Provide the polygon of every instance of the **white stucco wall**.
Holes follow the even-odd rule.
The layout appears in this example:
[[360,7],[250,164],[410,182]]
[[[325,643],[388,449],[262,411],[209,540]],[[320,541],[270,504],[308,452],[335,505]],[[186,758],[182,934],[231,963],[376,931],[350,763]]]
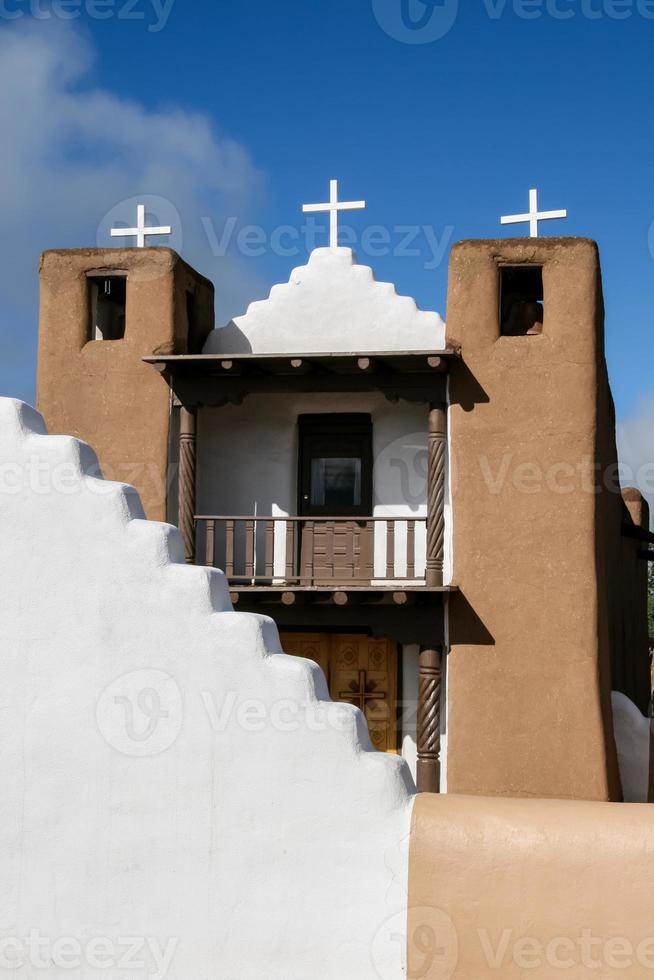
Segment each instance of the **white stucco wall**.
[[625,802],[644,803],[648,802],[650,763],[651,731],[651,720],[643,715],[635,704],[622,693],[613,691],[612,696],[614,731],[621,779]]
[[[185,980],[373,980],[402,977],[403,948],[392,933],[406,911],[407,851],[412,800],[403,761],[373,751],[360,712],[328,701],[324,678],[314,664],[281,654],[276,627],[269,618],[233,613],[222,573],[184,565],[180,537],[172,527],[144,521],[138,500],[125,486],[97,481],[93,452],[73,439],[46,436],[38,413],[15,401],[0,398],[0,766],[0,937],[4,956],[22,963],[15,974],[132,980],[141,976]],[[33,953],[25,945],[34,930],[46,942]],[[213,486],[233,482],[235,474],[223,471]],[[33,954],[50,961],[45,970],[32,962]]]
[[419,310],[412,298],[398,295],[393,284],[377,282],[371,268],[358,265],[354,254],[350,248],[319,248],[312,252],[306,265],[293,270],[288,283],[274,286],[268,299],[252,303],[246,313],[210,335],[205,346],[205,353],[305,353],[422,350],[444,349],[445,345],[445,325],[438,313]]
[[[426,470],[427,438],[427,405],[404,403],[391,404],[381,394],[365,393],[353,395],[293,395],[285,394],[248,396],[242,405],[200,410],[198,426],[198,513],[231,516],[297,514],[298,416],[303,413],[362,412],[371,413],[373,425],[373,516],[414,519],[426,518],[427,483]],[[386,527],[381,523],[376,529],[375,570],[380,579],[386,575]],[[416,576],[423,576],[425,568],[426,532],[424,522],[416,525]],[[395,570],[398,576],[406,575],[406,523],[398,527]],[[283,576],[285,553],[284,526],[280,523],[275,536],[276,573]],[[260,570],[263,562],[262,540],[258,556]]]

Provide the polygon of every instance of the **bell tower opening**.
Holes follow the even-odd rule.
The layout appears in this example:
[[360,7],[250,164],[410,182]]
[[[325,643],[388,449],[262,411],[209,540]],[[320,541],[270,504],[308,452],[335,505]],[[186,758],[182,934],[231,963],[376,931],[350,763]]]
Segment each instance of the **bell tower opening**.
[[505,336],[536,336],[542,334],[544,323],[544,305],[543,272],[542,266],[532,265],[506,265],[500,267],[500,335]]
[[92,274],[87,276],[88,286],[90,321],[90,340],[109,341],[120,340],[124,338],[126,321],[126,306],[127,274],[113,271],[109,274]]

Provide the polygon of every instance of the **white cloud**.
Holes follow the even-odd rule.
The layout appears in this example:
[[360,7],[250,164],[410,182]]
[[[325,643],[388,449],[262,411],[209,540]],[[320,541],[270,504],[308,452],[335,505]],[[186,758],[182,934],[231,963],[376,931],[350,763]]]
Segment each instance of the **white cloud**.
[[96,246],[104,216],[121,201],[128,201],[123,218],[133,224],[132,202],[135,195],[156,195],[168,200],[181,217],[185,259],[218,283],[219,312],[222,323],[243,309],[262,288],[238,257],[213,257],[201,219],[208,215],[219,228],[229,215],[240,215],[254,205],[263,183],[244,146],[217,133],[209,117],[172,106],[153,111],[139,103],[90,86],[95,52],[77,28],[52,20],[41,24],[23,20],[0,29],[0,130],[2,134],[2,171],[0,183],[0,284],[2,308],[0,330],[4,350],[9,352],[0,362],[0,393],[31,398],[36,344],[37,260],[42,249],[57,247]]
[[617,425],[619,459],[624,469],[622,475],[622,484],[638,487],[648,499],[653,518],[654,516],[654,396],[650,396],[640,401],[631,415]]

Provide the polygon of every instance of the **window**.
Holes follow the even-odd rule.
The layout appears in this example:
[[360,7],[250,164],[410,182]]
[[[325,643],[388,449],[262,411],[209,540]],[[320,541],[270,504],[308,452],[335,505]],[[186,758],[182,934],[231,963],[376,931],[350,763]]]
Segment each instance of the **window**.
[[500,266],[500,333],[504,336],[533,336],[543,333],[544,317],[544,302],[542,266]]
[[311,462],[311,482],[310,505],[329,507],[336,515],[341,507],[357,507],[361,505],[361,483],[362,459],[353,457],[312,457]]
[[106,275],[90,275],[88,279],[90,314],[90,339],[104,341],[120,340],[125,336],[127,275],[113,273]]
[[299,502],[299,514],[309,516],[369,516],[372,508],[372,424],[370,416],[361,414],[343,415],[300,415]]

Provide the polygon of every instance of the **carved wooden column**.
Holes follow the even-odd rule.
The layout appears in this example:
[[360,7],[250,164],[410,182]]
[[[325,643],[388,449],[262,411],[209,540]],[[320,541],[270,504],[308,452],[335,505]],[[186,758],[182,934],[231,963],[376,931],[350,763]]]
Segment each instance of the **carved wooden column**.
[[445,519],[444,521],[447,436],[447,409],[444,403],[430,405],[428,448],[428,493],[426,585],[431,586],[442,586],[443,582]]
[[439,650],[426,648],[421,650],[419,665],[419,682],[417,732],[418,759],[417,764],[417,787],[419,792],[439,793],[440,787],[440,731],[441,709],[441,654]]
[[184,545],[186,563],[195,563],[195,518],[196,496],[196,414],[182,406],[180,412],[179,468],[178,483],[178,522]]

